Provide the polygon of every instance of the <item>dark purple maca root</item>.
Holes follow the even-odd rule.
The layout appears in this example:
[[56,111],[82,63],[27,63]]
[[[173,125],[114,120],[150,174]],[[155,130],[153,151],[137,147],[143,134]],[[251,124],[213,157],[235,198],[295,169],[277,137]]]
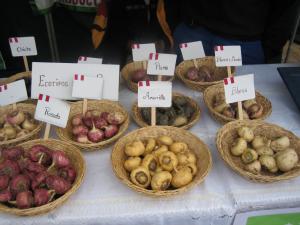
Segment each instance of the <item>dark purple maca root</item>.
[[68,167],[61,168],[58,172],[58,176],[59,176],[66,180],[72,184],[76,178],[76,171],[72,166],[68,166]]
[[7,202],[12,200],[12,196],[11,192],[7,189],[0,191],[0,202]]
[[12,178],[12,179],[9,186],[10,190],[13,194],[16,194],[21,192],[28,191],[30,186],[30,180],[26,175],[20,174]]
[[54,166],[58,168],[65,167],[70,165],[70,161],[68,157],[65,153],[65,152],[57,150],[55,151],[53,151],[52,158],[52,163],[50,167],[48,169]]
[[24,149],[21,147],[10,147],[12,148],[7,148],[2,150],[2,152],[1,156],[5,159],[7,159],[15,161],[19,160],[20,158],[24,156]]
[[47,204],[51,199],[53,194],[55,194],[55,192],[53,191],[42,188],[38,189],[35,189],[34,192],[34,205],[37,206],[41,206]]
[[10,177],[7,175],[1,175],[0,178],[0,189],[1,191],[5,189],[7,189],[7,188],[9,184]]
[[28,158],[35,162],[40,162],[38,161],[42,160],[40,163],[44,165],[49,164],[51,164],[51,159],[52,151],[50,149],[43,145],[35,145],[27,152]]
[[51,175],[47,177],[46,182],[47,186],[49,189],[53,189],[57,194],[65,194],[71,187],[71,186],[70,182],[67,181],[61,177],[55,175]]
[[4,159],[4,161],[0,163],[0,175],[8,175],[9,177],[13,177],[20,173],[20,169],[17,162],[6,159],[5,161]]
[[33,196],[31,191],[23,191],[25,192],[21,192],[17,194],[16,198],[16,202],[17,208],[22,209],[24,209],[32,207],[34,202]]

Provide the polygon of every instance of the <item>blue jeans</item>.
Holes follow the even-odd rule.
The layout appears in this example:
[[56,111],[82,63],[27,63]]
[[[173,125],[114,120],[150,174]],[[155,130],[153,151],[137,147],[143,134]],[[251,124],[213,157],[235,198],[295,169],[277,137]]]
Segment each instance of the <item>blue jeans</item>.
[[214,46],[221,45],[241,45],[242,60],[244,65],[249,64],[261,64],[265,63],[263,50],[262,46],[261,41],[241,41],[223,38],[212,33],[202,27],[198,27],[192,28],[188,26],[181,22],[176,28],[174,32],[175,45],[177,56],[178,62],[182,62],[182,55],[179,48],[179,44],[181,43],[198,41],[202,41],[203,46],[206,56],[214,56]]

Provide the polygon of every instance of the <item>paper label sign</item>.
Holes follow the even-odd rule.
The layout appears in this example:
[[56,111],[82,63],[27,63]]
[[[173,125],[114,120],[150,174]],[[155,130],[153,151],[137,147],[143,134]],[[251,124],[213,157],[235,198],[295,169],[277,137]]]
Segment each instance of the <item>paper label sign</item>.
[[143,61],[148,60],[150,52],[151,53],[156,52],[155,44],[153,43],[145,44],[141,44],[135,43],[137,44],[132,44],[132,51],[133,61]]
[[194,59],[201,58],[205,57],[205,54],[202,43],[201,41],[195,41],[197,42],[181,43],[179,46],[184,60],[190,60]]
[[226,103],[232,103],[246,100],[253,99],[255,98],[254,77],[253,73],[248,75],[239,76],[233,77],[229,77],[224,79],[224,87]]
[[152,81],[146,80],[148,81],[140,81],[138,84],[138,107],[171,107],[172,101],[172,84],[171,82],[163,81]]
[[176,62],[177,55],[173,54],[164,54],[154,53],[150,53],[149,56],[149,58],[147,70],[147,74],[156,75],[162,75],[173,76],[174,74]]
[[81,55],[78,59],[78,63],[87,64],[102,64],[102,60],[103,62],[102,58],[97,58],[82,56]]
[[45,122],[54,125],[64,128],[66,127],[69,115],[70,109],[70,105],[66,102],[59,99],[54,98],[44,94],[39,94],[39,96],[35,112],[34,118],[37,120]]
[[98,99],[98,100],[102,98],[103,79],[102,78],[92,77],[87,77],[89,76],[75,74],[74,77],[72,95],[72,97],[79,98],[94,99]]
[[74,74],[84,75],[90,77],[98,77],[103,79],[102,99],[106,99],[116,101],[118,100],[119,92],[119,65],[99,64],[88,64],[66,63],[41,63],[33,62],[32,67],[32,79],[31,94],[31,98],[37,99],[40,92],[56,98],[68,100],[73,100],[76,98],[72,97],[73,82],[74,78]]
[[242,64],[241,47],[239,46],[215,46],[215,62],[217,67],[234,66],[241,66]]
[[24,79],[20,80],[18,80],[18,81],[3,85],[0,85],[0,106],[3,106],[15,103],[26,100],[28,99],[27,92]]
[[12,56],[16,57],[19,56],[26,56],[37,55],[37,51],[36,47],[35,38],[33,37],[11,37],[10,39],[9,37],[9,42],[12,54]]

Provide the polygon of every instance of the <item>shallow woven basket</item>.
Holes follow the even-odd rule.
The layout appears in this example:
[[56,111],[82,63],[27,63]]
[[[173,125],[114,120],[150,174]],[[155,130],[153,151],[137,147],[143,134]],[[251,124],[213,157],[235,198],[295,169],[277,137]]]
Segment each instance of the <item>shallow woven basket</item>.
[[[231,118],[227,117],[220,113],[216,112],[213,108],[214,101],[214,97],[219,93],[224,93],[224,89],[223,84],[219,84],[217,85],[211,86],[209,87],[205,90],[203,95],[204,101],[209,110],[210,114],[216,121],[222,123],[222,124],[229,123],[227,122],[238,120]],[[257,91],[256,92],[256,100],[263,108],[263,112],[262,116],[258,119],[253,119],[256,120],[263,120],[265,119],[271,114],[272,110],[272,105],[270,101],[265,97]]]
[[[138,69],[142,69],[143,67],[143,61],[139,61],[137,62],[132,62],[127,64],[123,67],[121,71],[121,75],[124,80],[125,81],[128,88],[132,91],[136,93],[138,92],[138,87],[137,83],[132,82],[130,79],[131,74]],[[169,77],[168,81],[172,81],[174,78],[174,76],[167,76]]]
[[97,110],[100,112],[121,112],[125,117],[125,121],[121,125],[117,134],[111,138],[97,143],[89,143],[85,144],[76,142],[72,137],[72,132],[71,118],[75,115],[82,113],[82,109],[83,101],[79,101],[71,104],[71,108],[69,116],[69,120],[66,128],[56,128],[57,135],[60,139],[76,146],[83,150],[90,151],[98,150],[102,149],[111,144],[115,141],[122,136],[127,129],[129,125],[129,116],[127,112],[122,105],[119,104],[119,103],[107,100],[88,100],[88,110]]
[[[39,122],[38,121],[38,126],[32,131],[26,135],[23,135],[25,136],[14,139],[5,141],[1,141],[0,143],[0,147],[5,147],[17,145],[19,143],[24,142],[30,140],[39,138],[39,133],[41,130],[43,126],[43,123]],[[34,116],[36,106],[32,104],[20,103],[17,104],[17,109],[20,110],[24,111],[22,112],[27,112]],[[0,107],[0,115],[13,111],[13,107],[12,105],[8,105],[6,106]]]
[[58,207],[64,203],[80,186],[83,180],[85,173],[85,162],[83,157],[79,149],[74,146],[64,142],[57,140],[51,139],[45,140],[41,139],[37,139],[20,144],[25,150],[29,150],[33,145],[41,144],[46,146],[54,150],[59,150],[65,152],[68,156],[77,173],[76,179],[72,185],[72,188],[66,193],[60,197],[49,203],[45,205],[39,207],[35,207],[27,209],[21,209],[9,207],[5,205],[0,203],[0,212],[4,212],[21,216],[33,216],[46,213]]
[[[223,82],[223,79],[228,76],[226,67],[216,67],[215,64],[215,58],[212,56],[207,56],[207,57],[196,59],[196,63],[198,67],[202,66],[206,66],[210,68],[210,69],[215,75],[219,79],[217,81],[209,82],[198,82],[192,81],[186,78],[185,76],[189,68],[194,66],[193,60],[189,60],[183,61],[176,67],[175,73],[178,78],[187,86],[192,89],[198,91],[203,92],[207,87]],[[232,73],[234,73],[235,69],[233,67],[232,69]]]
[[[187,96],[185,96],[179,93],[173,92],[172,95],[173,97],[180,96],[185,98],[188,102],[195,110],[194,114],[193,115],[190,119],[188,123],[185,125],[178,128],[187,129],[188,129],[195,125],[200,118],[201,112],[200,108],[195,100]],[[143,119],[143,118],[141,114],[141,108],[138,108],[138,104],[139,103],[135,102],[132,107],[132,116],[135,122],[141,127],[151,126]]]
[[[112,164],[115,175],[125,184],[129,187],[136,191],[150,196],[157,197],[169,196],[179,194],[184,192],[203,181],[210,170],[212,166],[212,160],[209,148],[197,137],[191,133],[185,130],[178,128],[167,126],[154,126],[152,127],[147,127],[136,130],[128,134],[120,139],[115,145],[111,155]],[[130,181],[129,174],[125,169],[123,165],[126,158],[124,151],[125,145],[135,140],[144,140],[150,138],[157,138],[162,135],[166,135],[170,136],[173,140],[180,141],[184,142],[188,144],[190,150],[196,155],[197,159],[197,163],[198,171],[192,182],[184,187],[172,190],[160,191],[150,190],[139,187],[135,185]]]
[[295,135],[291,132],[280,127],[279,126],[261,121],[240,120],[238,121],[234,121],[226,124],[218,131],[216,139],[217,148],[223,159],[233,170],[242,176],[254,182],[267,183],[275,182],[289,179],[294,178],[300,175],[300,167],[296,166],[295,168],[290,171],[283,173],[279,172],[275,174],[268,172],[264,170],[259,174],[254,174],[249,172],[244,169],[244,165],[240,157],[234,156],[231,154],[230,149],[234,141],[238,136],[237,129],[242,126],[246,126],[252,128],[255,135],[261,135],[271,139],[284,135],[289,137],[291,143],[290,147],[295,149],[300,159],[300,139]]

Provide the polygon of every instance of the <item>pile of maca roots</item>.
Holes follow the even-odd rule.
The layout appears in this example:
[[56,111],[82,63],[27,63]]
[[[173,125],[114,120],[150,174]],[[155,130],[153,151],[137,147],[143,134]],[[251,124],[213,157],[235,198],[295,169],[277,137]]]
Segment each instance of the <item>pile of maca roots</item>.
[[67,192],[71,187],[76,178],[77,174],[75,168],[73,167],[69,158],[63,151],[56,150],[52,150],[42,145],[35,145],[26,151],[20,146],[8,148],[2,150],[0,168],[0,202],[4,203],[11,207],[16,207],[20,209],[25,209],[44,205],[56,199]]
[[27,112],[24,112],[20,110],[16,110],[0,116],[0,141],[5,141],[14,139],[22,137],[26,135],[32,131],[38,126],[37,122],[33,119],[31,114]]
[[107,139],[111,138],[117,134],[121,125],[125,120],[125,116],[120,112],[100,112],[96,110],[90,110],[85,113],[84,117],[82,114],[78,114],[73,117],[71,122],[72,124],[72,131],[73,137],[76,142],[83,143],[97,143]]
[[185,75],[186,78],[191,81],[198,82],[211,82],[216,81],[222,79],[222,78],[217,77],[213,72],[208,66],[203,65],[198,68],[194,67],[190,67]]
[[[140,81],[153,80],[151,81],[156,80],[157,80],[157,76],[155,75],[148,75],[146,70],[144,69],[138,69],[136,70],[131,74],[130,79],[132,82],[137,83]],[[162,76],[162,80],[168,80],[171,78],[167,76]]]

